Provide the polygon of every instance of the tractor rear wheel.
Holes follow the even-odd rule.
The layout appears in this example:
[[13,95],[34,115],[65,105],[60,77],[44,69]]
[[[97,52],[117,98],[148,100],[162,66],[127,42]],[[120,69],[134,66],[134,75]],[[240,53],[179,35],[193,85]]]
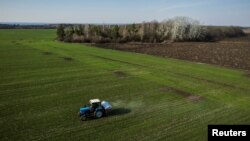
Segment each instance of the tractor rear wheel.
[[95,112],[95,117],[97,118],[101,118],[103,116],[103,112],[100,110],[99,110]]

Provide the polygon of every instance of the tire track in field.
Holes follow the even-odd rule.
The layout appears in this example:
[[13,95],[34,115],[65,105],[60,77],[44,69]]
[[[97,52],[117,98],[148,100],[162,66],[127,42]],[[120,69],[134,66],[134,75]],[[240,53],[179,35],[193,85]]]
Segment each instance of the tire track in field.
[[[163,138],[162,135],[165,135],[163,134],[170,136],[172,133],[174,136],[175,132],[178,132],[178,130],[176,131],[175,129],[191,128],[191,126],[197,126],[197,124],[190,124],[196,120],[209,119],[209,120],[204,122],[210,122],[208,121],[214,119],[210,119],[207,117],[214,117],[212,116],[217,114],[215,113],[220,113],[222,115],[221,113],[223,113],[225,112],[225,109],[230,109],[230,107],[226,106],[225,107],[221,107],[213,109],[213,110],[206,109],[205,108],[203,112],[199,112],[203,114],[193,115],[187,115],[183,113],[182,112],[183,116],[178,118],[177,119],[173,117],[173,120],[171,121],[167,124],[158,124],[160,125],[156,127],[158,128],[149,128],[152,130],[148,130],[146,131],[150,133],[154,132],[159,134],[154,134],[154,139],[161,139],[166,137],[164,136]],[[192,133],[192,130],[185,130],[184,134]],[[187,127],[182,127],[186,125],[189,124],[189,126]],[[227,113],[229,115],[233,114],[231,112]],[[237,110],[234,110],[234,112],[237,112]],[[169,131],[171,131],[170,134],[169,133]],[[192,117],[194,118],[189,118]],[[185,106],[184,104],[183,106]],[[224,114],[223,116],[225,116]],[[166,134],[167,132],[168,134]],[[162,136],[159,136],[160,135]]]
[[[44,80],[49,79],[45,77],[49,77],[50,80],[52,75],[52,77],[55,77],[55,75],[59,75],[58,76],[67,74],[71,73],[76,74],[81,72],[82,74],[82,71],[86,71],[86,69],[76,69],[72,70],[74,69],[66,70],[62,71],[61,69],[56,71],[48,69],[45,70],[41,72],[36,71],[38,70],[32,71],[26,72],[28,73],[14,75],[8,76],[3,79],[2,78],[3,82],[4,83],[0,84],[0,88],[1,86],[14,85],[21,83],[27,83],[35,81],[38,81],[33,79],[35,78],[33,77],[38,78],[44,78],[42,79],[38,79],[40,80]],[[6,83],[6,81],[9,81],[13,79],[22,79],[20,78],[25,78],[26,80],[19,81],[15,81]]]
[[[201,81],[213,84],[223,86],[221,87],[226,87],[230,88],[239,89],[246,91],[248,91],[248,89],[237,86],[231,84],[223,83],[225,82],[220,82],[216,81],[203,78],[189,75],[187,74],[175,72],[167,70],[167,72],[181,76],[183,76],[189,78],[195,79]],[[156,70],[162,71],[166,71],[166,70],[158,68],[160,67],[155,67],[143,65],[135,63],[133,63],[126,61],[114,59],[109,57],[100,56],[98,55],[88,54],[84,53],[87,55],[92,56],[96,58],[102,59],[103,60],[107,60],[120,63],[125,64],[131,65],[134,66],[144,67]]]
[[[34,85],[28,85],[24,87],[25,86],[19,87],[21,88],[11,89],[1,90],[0,93],[3,94],[3,93],[6,94],[13,93],[14,95],[14,92],[20,91],[29,90],[45,87],[49,87],[51,86],[58,85],[70,82],[71,81],[77,82],[76,81],[74,78],[77,78],[77,81],[81,81],[91,79],[93,79],[93,76],[95,76],[94,78],[103,76],[103,74],[99,74],[101,75],[95,75],[88,77],[81,77],[83,76],[87,76],[85,75],[75,75],[68,77],[58,77],[61,78],[56,81],[51,81],[54,79],[47,79],[43,82],[44,81],[40,81],[44,83],[41,84],[37,83],[40,85],[35,85],[32,83],[30,83]],[[101,80],[104,81],[109,81],[107,80]],[[49,81],[51,82],[47,82],[47,80]],[[99,82],[102,83],[104,82]]]
[[168,70],[162,69],[158,67],[154,67],[142,65],[128,62],[120,60],[117,60],[113,59],[100,56],[94,55],[90,55],[92,56],[106,60],[108,60],[122,63],[129,64],[135,66],[145,67],[151,69],[157,70],[162,72],[166,71],[168,72],[176,75],[185,77],[194,79],[205,82],[212,84],[219,85],[223,87],[234,88],[234,89],[238,89],[246,91],[250,91],[248,89],[241,87],[230,84],[229,84],[222,82],[206,79],[201,77],[191,76],[192,75],[176,72],[175,72]]
[[[189,78],[195,79],[201,81],[213,84],[223,86],[221,87],[226,87],[230,88],[239,89],[246,91],[250,91],[248,89],[237,86],[231,84],[223,83],[225,82],[220,82],[216,81],[203,78],[189,75],[187,74],[180,73],[167,70],[168,71],[167,72],[178,75],[183,76]],[[159,67],[155,67],[143,65],[135,63],[132,63],[127,61],[119,60],[108,57],[107,57],[96,55],[84,53],[87,55],[92,56],[96,58],[101,58],[99,59],[107,60],[115,62],[117,62],[130,65],[135,66],[150,68],[156,70],[162,71],[166,71],[165,69],[160,69]],[[68,50],[70,49],[66,49],[65,48],[63,49]]]
[[154,72],[156,70],[161,72],[165,72],[173,74],[180,77],[180,76],[188,78],[197,80],[201,81],[215,85],[218,85],[224,87],[237,89],[245,91],[249,91],[250,89],[245,88],[238,86],[222,82],[211,80],[200,77],[194,76],[187,74],[177,72],[169,71],[171,70],[162,69],[158,67],[157,68],[155,67],[150,69],[155,69],[150,71]]
[[146,67],[146,66],[139,64],[133,63],[126,61],[119,60],[106,57],[95,55],[89,54],[87,54],[96,58],[99,58],[103,60],[107,60],[115,62],[124,63],[122,64],[127,64],[135,66]]
[[225,87],[233,88],[242,90],[247,91],[248,91],[248,89],[241,87],[240,87],[233,85],[217,81],[211,80],[206,79],[204,78],[193,76],[186,74],[181,73],[171,72],[174,73],[178,75],[194,79],[199,80],[210,83],[217,85],[219,85]]

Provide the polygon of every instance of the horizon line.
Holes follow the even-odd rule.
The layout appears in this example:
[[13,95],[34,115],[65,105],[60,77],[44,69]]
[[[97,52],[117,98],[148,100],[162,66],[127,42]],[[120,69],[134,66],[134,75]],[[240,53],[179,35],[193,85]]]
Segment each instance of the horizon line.
[[[103,24],[107,25],[105,24],[116,24],[120,25],[129,24],[139,24],[144,22],[148,22],[146,21],[139,22],[125,23],[116,23],[112,22],[108,23],[95,22],[97,23],[92,22],[94,23],[89,22],[89,23],[73,22],[18,22],[14,21],[16,22],[0,22],[0,24],[15,25],[51,25],[66,24],[96,24],[98,25]],[[244,27],[250,27],[250,25],[224,25],[208,24],[202,24],[200,25],[209,26],[229,26]]]

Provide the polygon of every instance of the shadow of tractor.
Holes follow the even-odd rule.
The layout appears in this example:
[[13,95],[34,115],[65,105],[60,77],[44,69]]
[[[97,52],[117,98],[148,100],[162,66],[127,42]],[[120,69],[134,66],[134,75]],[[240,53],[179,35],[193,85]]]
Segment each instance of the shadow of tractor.
[[108,113],[108,116],[114,116],[127,114],[131,112],[131,110],[130,109],[122,108],[116,108],[112,110]]
[[[122,108],[116,108],[112,110],[107,114],[108,115],[104,117],[107,117],[115,116],[124,115],[129,113],[132,111],[130,109]],[[92,120],[97,118],[86,118],[85,121],[89,120],[93,119]]]

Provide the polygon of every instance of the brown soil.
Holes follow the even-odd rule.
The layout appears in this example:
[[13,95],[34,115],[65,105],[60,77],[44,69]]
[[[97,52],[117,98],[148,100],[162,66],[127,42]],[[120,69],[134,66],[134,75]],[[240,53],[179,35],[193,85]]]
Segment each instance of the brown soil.
[[240,69],[250,70],[250,35],[245,37],[228,39],[218,42],[182,42],[170,43],[172,42],[159,44],[143,43],[130,43],[122,44],[116,43],[100,44],[94,45],[100,47],[120,50],[141,53],[148,54],[158,56],[174,58],[192,61],[212,64]]
[[66,61],[73,61],[73,58],[69,57],[64,57],[62,58]]
[[50,52],[43,52],[44,55],[52,55],[52,53]]
[[117,77],[122,78],[124,78],[128,75],[124,72],[120,71],[115,71],[114,73]]
[[193,94],[179,89],[172,87],[167,86],[163,88],[162,87],[162,91],[167,92],[173,92],[184,97],[193,102],[197,102],[201,100],[202,98],[199,96],[193,95]]

